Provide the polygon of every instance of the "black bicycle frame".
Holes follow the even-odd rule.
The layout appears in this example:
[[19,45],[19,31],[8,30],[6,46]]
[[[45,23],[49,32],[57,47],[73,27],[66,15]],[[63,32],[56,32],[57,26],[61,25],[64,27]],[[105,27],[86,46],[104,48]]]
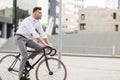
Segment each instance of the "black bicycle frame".
[[20,52],[19,55],[15,56],[16,58],[9,68],[8,67],[8,71],[12,71],[19,72],[16,70],[14,70],[14,67],[19,59],[20,55]]
[[[56,49],[54,49],[50,47],[43,47],[43,55],[32,65],[31,66],[28,71],[29,73],[31,69],[33,69],[36,64],[44,57],[45,57],[45,60],[47,68],[50,74],[51,74],[51,69],[50,71],[49,64],[48,63],[46,54],[49,54],[50,56],[54,56],[56,53]],[[50,49],[49,53],[46,53],[45,50],[45,49],[49,48]],[[30,51],[28,52],[35,53],[35,52],[38,53],[35,51]],[[54,51],[54,54],[50,54],[53,52],[51,51]]]
[[[31,69],[33,69],[36,64],[44,57],[45,57],[45,60],[47,68],[50,74],[51,72],[51,71],[49,67],[48,61],[47,61],[46,51],[45,53],[45,48],[43,48],[43,55],[32,65],[31,66],[30,68],[29,66],[29,70],[28,68],[27,73],[31,71]],[[13,71],[18,72],[18,71],[13,69],[18,60],[20,56],[20,52],[19,55],[17,55],[15,60],[14,61],[11,65],[10,68],[8,68],[9,71]],[[50,48],[50,52],[48,53],[47,54],[51,54],[50,56],[54,56],[56,54],[56,50],[52,48]],[[35,53],[36,52],[37,54],[37,51],[29,51],[27,52]],[[51,53],[52,51],[53,50],[54,50],[54,54],[52,54]]]
[[[28,71],[28,72],[32,71],[30,70],[33,69],[36,64],[44,57],[45,57],[45,60],[48,71],[51,72],[50,68],[49,67],[48,60],[47,62],[47,57],[45,53],[45,50],[43,50],[43,55],[32,65],[31,66]],[[29,50],[29,52],[30,52],[30,51]],[[32,52],[32,51],[31,50],[31,52]]]

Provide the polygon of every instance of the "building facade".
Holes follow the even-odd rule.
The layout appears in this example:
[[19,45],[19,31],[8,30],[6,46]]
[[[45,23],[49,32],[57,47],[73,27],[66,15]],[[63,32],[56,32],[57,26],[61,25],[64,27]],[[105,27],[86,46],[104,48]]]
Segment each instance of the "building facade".
[[[63,0],[62,3],[62,19],[63,31],[69,31],[67,30],[72,28],[73,29],[77,27],[78,25],[79,14],[79,10],[83,9],[84,7],[84,0]],[[58,30],[59,20],[59,0],[46,0],[46,2],[42,0],[39,0],[38,2],[38,6],[43,6],[44,9],[42,10],[46,12],[44,13],[42,18],[44,19],[45,24],[52,25],[53,25],[53,32],[52,32],[53,34],[56,33],[56,27]],[[52,22],[51,20],[52,17]],[[44,7],[45,5],[45,9]]]
[[11,34],[12,26],[12,9],[11,8],[7,8],[5,9],[1,9],[0,12],[0,37],[5,38],[7,38],[13,34]]
[[[8,38],[12,36],[15,30],[13,29],[15,28],[13,24],[13,20],[14,22],[13,18],[14,18],[13,10],[14,6],[13,8],[14,3],[13,3],[15,0],[11,0],[13,1],[9,0],[5,1],[7,0],[0,0],[0,37],[3,38]],[[17,5],[16,15],[16,19],[15,19],[17,24],[16,27],[18,26],[23,19],[31,14],[32,14],[33,6],[34,8],[37,4],[37,0],[33,0],[35,1],[31,0],[27,1],[28,0],[21,1],[23,0],[16,0],[16,2],[17,2],[16,6]]]
[[[76,30],[77,26],[78,28],[79,14],[79,10],[80,10],[84,8],[84,0],[63,0],[62,3],[62,18],[63,32],[67,32],[68,31],[76,29],[74,30]],[[56,20],[56,24],[59,24],[59,0],[57,0],[56,13],[57,15]]]
[[120,11],[117,9],[104,8],[94,7],[90,7],[86,8],[82,10],[80,10],[79,15],[79,29],[80,31],[93,32],[115,32],[120,31]]
[[[13,35],[14,30],[12,29],[14,29],[13,26],[13,21],[12,23],[13,19],[13,14],[12,9],[14,8],[4,8],[6,9],[1,9],[0,12],[0,37],[3,38],[8,38]],[[17,15],[16,19],[17,17],[16,21],[17,19],[16,23],[17,21],[17,27],[18,25],[18,24],[20,21],[22,19],[28,16],[28,14],[29,16],[28,11],[23,10],[19,8],[17,8]]]
[[62,6],[63,8],[62,15],[63,27],[67,28],[74,27],[78,25],[78,16],[79,10],[83,9],[83,4],[84,6],[83,1],[84,0],[71,0],[73,1],[69,0],[65,0],[65,2],[64,0]]

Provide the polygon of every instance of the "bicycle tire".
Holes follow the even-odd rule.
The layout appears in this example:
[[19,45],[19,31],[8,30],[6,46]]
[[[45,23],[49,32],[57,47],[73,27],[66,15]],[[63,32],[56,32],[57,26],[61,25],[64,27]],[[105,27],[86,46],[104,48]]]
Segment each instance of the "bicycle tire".
[[[0,76],[2,80],[17,80],[18,78],[18,72],[13,72],[14,71],[8,71],[8,69],[13,62],[16,58],[16,57],[17,56],[13,55],[9,54],[11,55],[7,55],[1,58],[0,61]],[[20,63],[20,59],[18,57],[18,60],[15,66],[14,65],[15,70],[16,68],[17,70],[18,71],[18,69]]]
[[[35,77],[36,75],[36,80],[66,80],[67,76],[67,70],[63,62],[56,58],[47,58],[47,59],[50,69],[53,73],[53,75],[49,75],[49,74],[48,70],[46,66],[45,59],[40,62],[36,68]],[[58,67],[60,64],[60,68]]]

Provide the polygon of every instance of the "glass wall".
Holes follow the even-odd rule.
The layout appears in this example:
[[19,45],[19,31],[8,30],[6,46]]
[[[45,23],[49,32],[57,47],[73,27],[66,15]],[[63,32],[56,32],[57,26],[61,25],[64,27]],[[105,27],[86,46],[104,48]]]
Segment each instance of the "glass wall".
[[[8,20],[12,20],[12,12],[13,4],[13,0],[0,0],[0,16],[2,16],[2,18],[5,18],[3,17],[10,19]],[[6,22],[10,22],[12,21],[8,21]],[[2,19],[0,19],[2,20],[4,19]],[[1,21],[3,22],[5,21]]]
[[33,6],[34,8],[37,4],[37,1],[39,0],[28,0],[30,1],[26,0],[17,0],[17,5],[20,9],[24,10],[28,10],[29,14],[33,14],[32,13]]
[[14,4],[15,0],[0,0],[0,37],[4,38],[8,38],[12,36],[13,34],[14,36],[14,33],[17,29],[19,24],[21,21],[22,20],[26,17],[32,14],[32,11],[33,7],[37,5],[37,0],[28,0],[30,1],[26,0],[22,1],[24,0],[16,0],[16,6],[17,4],[16,10],[16,14],[15,12],[15,8]]

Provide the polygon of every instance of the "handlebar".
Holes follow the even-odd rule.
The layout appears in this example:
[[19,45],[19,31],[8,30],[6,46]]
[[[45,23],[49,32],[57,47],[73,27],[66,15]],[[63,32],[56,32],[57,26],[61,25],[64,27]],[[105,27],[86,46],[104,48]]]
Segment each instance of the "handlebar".
[[[54,56],[56,54],[57,50],[49,46],[45,47],[43,47],[43,51],[45,54],[49,54],[50,56]],[[50,51],[48,52],[46,52],[46,49]]]
[[[45,53],[47,55],[54,56],[56,54],[57,50],[49,46],[45,47],[42,48],[44,54]],[[35,50],[31,51],[33,50],[27,50],[27,52],[38,53],[38,51],[33,51]]]

